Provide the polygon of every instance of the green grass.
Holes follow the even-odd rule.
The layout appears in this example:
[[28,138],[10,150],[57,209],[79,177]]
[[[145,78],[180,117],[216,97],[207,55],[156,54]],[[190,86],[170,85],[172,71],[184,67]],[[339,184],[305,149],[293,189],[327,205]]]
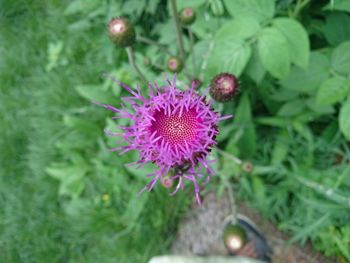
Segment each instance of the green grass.
[[[103,130],[106,112],[80,97],[75,90],[74,86],[86,84],[101,84],[100,72],[120,67],[123,60],[118,60],[119,52],[114,52],[105,34],[105,17],[97,16],[91,26],[82,29],[69,27],[73,22],[83,20],[84,13],[68,16],[61,15],[69,1],[63,4],[59,1],[1,1],[0,22],[0,64],[1,93],[0,100],[0,161],[1,165],[0,202],[0,262],[146,262],[152,255],[166,251],[179,215],[187,203],[180,197],[177,202],[172,202],[164,190],[137,198],[136,193],[143,185],[145,181],[137,181],[132,174],[127,174],[118,158],[99,146],[104,139]],[[54,162],[72,163],[74,158],[81,158],[89,164],[90,169],[83,182],[84,187],[83,192],[74,196],[59,194],[60,182],[47,174],[46,169]],[[68,140],[74,133],[62,123],[65,115],[78,116],[98,126],[98,136],[80,147],[64,149],[56,147],[60,142]],[[63,47],[51,69],[47,70],[50,56],[48,49],[50,44],[56,44],[63,42]],[[84,129],[79,136],[88,140],[89,136],[84,136]],[[105,193],[109,199],[104,202],[101,198]]]

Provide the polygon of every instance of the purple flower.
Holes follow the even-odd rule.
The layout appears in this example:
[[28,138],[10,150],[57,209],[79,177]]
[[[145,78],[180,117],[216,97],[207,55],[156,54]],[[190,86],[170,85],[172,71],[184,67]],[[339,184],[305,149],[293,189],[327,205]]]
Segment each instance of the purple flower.
[[148,85],[149,91],[148,97],[141,95],[141,88],[137,86],[136,91],[116,80],[118,84],[130,93],[131,97],[125,97],[121,100],[130,105],[129,109],[123,104],[120,110],[113,106],[97,103],[105,108],[118,114],[113,118],[126,118],[132,121],[132,125],[120,127],[123,131],[120,135],[126,145],[111,149],[122,154],[131,150],[136,150],[139,154],[139,159],[131,164],[140,167],[149,162],[153,163],[159,168],[148,176],[153,178],[141,191],[147,190],[151,191],[158,180],[170,175],[172,180],[179,180],[173,194],[184,187],[184,179],[193,182],[197,202],[200,204],[198,177],[204,177],[203,170],[206,174],[207,182],[214,173],[209,164],[215,161],[206,159],[211,149],[216,143],[215,138],[218,133],[217,123],[232,116],[221,116],[211,108],[213,101],[206,102],[205,95],[200,96],[195,90],[195,82],[192,83],[192,87],[184,91],[176,88],[176,75],[172,81],[168,81],[168,85],[160,87],[156,83]]

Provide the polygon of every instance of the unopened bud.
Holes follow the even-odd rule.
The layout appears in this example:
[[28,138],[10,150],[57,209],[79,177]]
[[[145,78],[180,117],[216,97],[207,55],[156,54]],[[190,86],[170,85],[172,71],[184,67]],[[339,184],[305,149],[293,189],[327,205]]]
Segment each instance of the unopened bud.
[[173,186],[174,180],[169,176],[163,176],[161,179],[161,184],[166,188],[171,188]]
[[254,167],[252,163],[248,161],[246,161],[242,163],[241,168],[244,172],[251,173],[253,171]]
[[229,101],[233,98],[237,91],[239,86],[239,83],[237,79],[234,75],[227,73],[222,73],[217,75],[212,79],[210,89],[210,94],[214,100],[218,101],[219,102],[225,102]]
[[134,26],[125,18],[112,18],[108,24],[108,28],[109,36],[112,42],[117,45],[121,47],[124,47],[131,46],[135,41],[136,34],[135,33]]
[[191,81],[193,82],[191,82],[194,88],[195,89],[199,89],[201,87],[202,83],[199,79],[196,78]]
[[196,18],[196,14],[194,10],[191,8],[185,8],[180,11],[179,17],[181,24],[186,25],[190,25],[194,22]]
[[225,227],[224,231],[223,236],[224,243],[227,249],[230,253],[235,253],[243,247],[247,242],[247,234],[244,228],[241,226],[237,224],[230,224]]
[[181,71],[183,67],[183,64],[180,58],[176,57],[171,57],[168,59],[167,66],[168,70],[174,73],[177,73]]

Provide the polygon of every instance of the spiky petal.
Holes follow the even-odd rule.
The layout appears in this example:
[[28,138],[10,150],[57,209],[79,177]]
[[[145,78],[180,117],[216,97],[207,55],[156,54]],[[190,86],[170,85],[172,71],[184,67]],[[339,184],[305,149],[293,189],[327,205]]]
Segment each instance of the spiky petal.
[[214,173],[210,166],[211,160],[206,159],[211,149],[216,143],[215,138],[218,133],[217,125],[219,121],[232,117],[230,116],[221,116],[211,108],[212,101],[208,103],[204,96],[200,96],[195,90],[195,83],[193,82],[191,88],[183,91],[176,87],[176,75],[172,81],[168,81],[167,85],[160,87],[155,83],[149,86],[149,93],[147,97],[142,95],[139,86],[136,91],[115,80],[118,84],[129,92],[131,96],[122,99],[131,106],[118,109],[110,105],[98,104],[116,113],[116,118],[129,118],[132,122],[131,126],[119,127],[124,131],[120,135],[127,144],[115,149],[123,153],[132,150],[138,151],[140,157],[135,164],[140,165],[150,162],[155,164],[159,169],[148,175],[153,178],[141,191],[152,190],[157,181],[172,173],[171,180],[179,180],[174,193],[184,188],[184,179],[193,183],[197,201],[200,205],[200,199],[199,195],[200,189],[197,179],[204,176],[200,173],[204,170],[208,178]]

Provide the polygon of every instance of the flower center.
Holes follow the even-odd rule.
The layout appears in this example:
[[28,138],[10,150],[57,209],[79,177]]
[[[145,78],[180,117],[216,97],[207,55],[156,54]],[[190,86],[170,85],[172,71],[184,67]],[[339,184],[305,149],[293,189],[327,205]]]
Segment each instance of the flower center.
[[180,117],[179,113],[167,115],[163,110],[156,111],[153,116],[155,120],[152,122],[151,129],[152,134],[155,130],[157,133],[156,137],[161,136],[161,138],[167,142],[171,145],[181,144],[185,142],[190,142],[196,138],[197,134],[196,130],[200,121],[197,117],[198,113],[193,109],[189,109],[188,111],[184,111]]

